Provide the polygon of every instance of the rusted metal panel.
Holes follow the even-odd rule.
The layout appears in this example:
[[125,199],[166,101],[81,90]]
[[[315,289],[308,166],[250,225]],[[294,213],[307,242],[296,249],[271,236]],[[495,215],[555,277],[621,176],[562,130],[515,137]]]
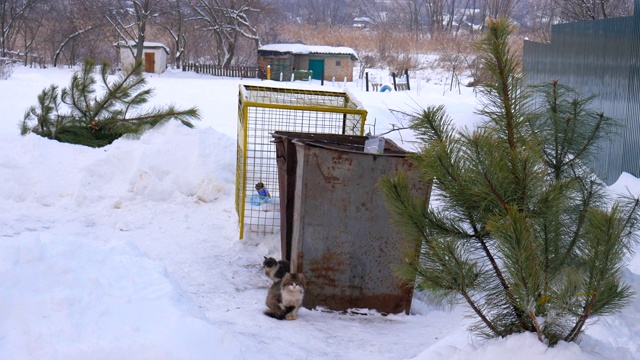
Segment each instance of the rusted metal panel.
[[287,189],[280,194],[287,193],[287,202],[292,201],[293,211],[287,212],[286,221],[292,223],[289,254],[293,271],[303,272],[308,280],[303,306],[310,308],[321,307],[337,311],[355,308],[369,308],[384,313],[410,312],[413,287],[404,285],[393,273],[393,266],[403,262],[405,243],[402,237],[390,223],[391,215],[387,210],[381,190],[378,184],[381,177],[401,172],[405,173],[410,182],[414,196],[429,198],[430,183],[419,179],[418,171],[407,157],[408,153],[387,140],[384,154],[378,155],[363,153],[365,137],[333,135],[317,137],[311,133],[297,140],[294,133],[281,134],[275,133],[276,145],[281,140],[280,147],[288,146],[286,167],[291,167],[291,145],[295,146],[295,173],[289,172],[286,185],[290,187],[295,177],[295,192]]
[[[330,144],[334,147],[350,151],[363,151],[365,142],[368,137],[362,136],[329,134],[323,133],[310,133],[283,131],[275,131],[272,135],[276,150],[276,155],[278,171],[278,179],[280,199],[280,214],[281,242],[282,258],[291,261],[291,242],[294,210],[293,209],[295,194],[297,159],[296,147],[293,143],[294,140],[303,141],[311,141],[319,143],[326,143]],[[395,155],[406,156],[407,152],[391,141],[385,141],[385,155]]]

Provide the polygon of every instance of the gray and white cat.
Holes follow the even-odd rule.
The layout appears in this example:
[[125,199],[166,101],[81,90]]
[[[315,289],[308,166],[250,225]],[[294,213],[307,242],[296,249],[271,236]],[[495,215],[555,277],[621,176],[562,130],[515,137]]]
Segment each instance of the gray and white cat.
[[297,319],[298,310],[302,304],[306,282],[304,275],[301,273],[286,273],[282,279],[274,282],[270,288],[266,300],[266,304],[268,308],[264,313],[269,316],[279,320],[293,320]]
[[290,272],[290,263],[286,260],[281,260],[277,261],[274,257],[268,257],[264,256],[263,266],[265,273],[265,275],[272,279],[274,282],[279,280],[283,278],[286,273]]

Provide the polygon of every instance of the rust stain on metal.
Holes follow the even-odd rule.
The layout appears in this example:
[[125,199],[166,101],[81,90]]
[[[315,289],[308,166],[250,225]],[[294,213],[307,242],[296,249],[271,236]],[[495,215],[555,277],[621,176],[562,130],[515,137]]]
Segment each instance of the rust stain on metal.
[[[382,313],[393,313],[408,312],[410,308],[410,300],[412,296],[412,288],[404,286],[400,281],[393,284],[386,283],[382,281],[375,286],[378,291],[371,289],[372,282],[376,284],[376,279],[386,278],[382,267],[374,267],[372,272],[358,274],[358,270],[353,268],[353,255],[344,249],[347,244],[336,243],[332,249],[323,253],[321,257],[313,259],[308,259],[304,266],[304,272],[308,280],[307,289],[303,305],[310,309],[320,306],[328,309],[340,311],[356,308],[366,308],[375,309]],[[364,251],[375,253],[379,247],[375,246]],[[371,260],[376,259],[376,255],[370,256],[363,256]]]
[[315,160],[316,168],[317,166],[318,171],[326,184],[337,184],[341,182],[341,180],[339,177],[335,176],[326,170],[327,170],[322,164],[317,155],[314,154],[313,156]]
[[348,270],[346,261],[340,257],[338,253],[327,251],[319,259],[311,259],[309,262],[309,268],[306,270],[308,274],[310,281],[313,281],[314,285],[312,286],[323,287],[329,287],[336,288],[339,284],[338,279],[342,273],[344,273]]
[[350,156],[343,153],[338,153],[336,152],[332,157],[332,162],[334,166],[342,166],[346,165],[350,167],[354,166],[353,165],[353,156]]
[[298,251],[296,255],[296,268],[292,270],[298,273],[304,273],[304,265],[303,267],[305,255],[303,251]]
[[392,294],[371,294],[360,296],[354,296],[350,294],[318,294],[311,299],[307,299],[307,294],[305,294],[304,307],[311,309],[317,306],[321,306],[331,310],[340,311],[345,311],[351,309],[361,308],[368,309],[375,309],[381,313],[399,313],[403,312],[408,313],[410,309],[406,299],[411,299],[412,294],[405,291]]

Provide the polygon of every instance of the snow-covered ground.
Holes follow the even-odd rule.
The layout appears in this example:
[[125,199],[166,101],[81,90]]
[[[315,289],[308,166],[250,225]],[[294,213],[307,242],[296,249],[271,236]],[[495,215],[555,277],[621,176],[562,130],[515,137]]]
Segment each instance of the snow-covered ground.
[[[106,148],[95,149],[56,142],[33,135],[21,137],[17,126],[28,106],[35,104],[38,92],[52,83],[67,87],[72,70],[17,68],[9,80],[0,80],[0,308],[0,359],[451,359],[640,359],[640,301],[636,297],[623,314],[604,318],[589,327],[580,345],[563,343],[549,350],[531,334],[514,335],[504,339],[483,340],[470,335],[465,328],[467,309],[463,306],[445,308],[415,298],[410,315],[349,315],[302,308],[297,321],[278,321],[262,315],[269,282],[260,269],[262,257],[280,255],[279,236],[248,235],[239,241],[234,196],[238,83],[266,83],[255,80],[225,79],[170,70],[161,75],[149,75],[149,85],[155,89],[154,103],[200,108],[203,118],[193,130],[171,122],[150,131],[138,140],[121,139]],[[479,118],[473,113],[476,101],[471,89],[445,93],[445,85],[415,81],[410,92],[365,93],[359,83],[348,83],[349,91],[366,107],[377,134],[387,131],[397,120],[389,109],[409,112],[427,104],[444,104],[460,126],[471,125]],[[640,289],[640,258],[633,257],[624,276],[633,289]],[[640,181],[625,173],[610,190],[640,192]],[[411,150],[410,134],[391,133],[387,136]],[[342,87],[328,82],[325,87]]]

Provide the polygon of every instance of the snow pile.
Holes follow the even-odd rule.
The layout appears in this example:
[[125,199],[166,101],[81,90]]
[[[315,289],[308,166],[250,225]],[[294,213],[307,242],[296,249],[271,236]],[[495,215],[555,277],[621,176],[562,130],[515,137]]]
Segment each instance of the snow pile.
[[208,358],[211,354],[222,353],[228,358],[240,358],[240,345],[229,332],[209,322],[179,290],[162,265],[147,258],[132,244],[99,244],[71,236],[40,235],[38,230],[21,236],[4,237],[0,245],[0,285],[2,321],[0,331],[3,335],[0,359],[125,359],[139,353],[143,359],[161,359]]

